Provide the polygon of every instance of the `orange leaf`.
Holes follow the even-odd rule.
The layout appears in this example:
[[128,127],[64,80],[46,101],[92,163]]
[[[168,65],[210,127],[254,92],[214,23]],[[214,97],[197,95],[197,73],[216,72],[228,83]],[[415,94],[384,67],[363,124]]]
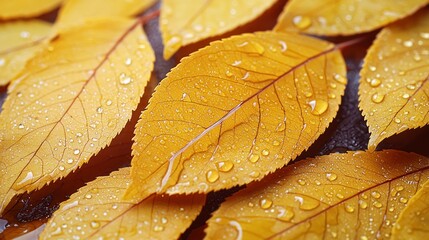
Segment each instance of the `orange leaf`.
[[59,6],[62,0],[36,0],[38,1],[30,0],[0,0],[0,19],[7,19],[24,17],[26,18],[30,17],[37,16],[50,11],[54,9]]
[[0,40],[0,85],[4,85],[19,74],[24,68],[27,61],[34,57],[36,53],[42,50],[43,46],[42,42],[48,35],[51,29],[51,25],[49,23],[38,20],[34,20],[30,21],[22,21],[6,23],[0,25],[0,36],[2,36]]
[[334,239],[365,239],[388,238],[398,215],[405,206],[407,201],[429,177],[429,159],[419,155],[392,150],[388,151],[368,153],[364,152],[351,152],[344,154],[335,154],[304,160],[284,168],[259,182],[252,183],[245,189],[235,194],[224,202],[209,221],[206,231],[208,239],[291,239]]
[[424,7],[429,2],[426,0],[409,0],[405,1],[399,0],[381,0],[383,1],[365,0],[358,1],[352,0],[342,0],[338,1],[324,0],[290,0],[281,14],[275,27],[275,31],[297,31],[311,34],[328,36],[339,35],[351,35],[371,31],[412,14],[420,8]]
[[257,180],[283,166],[311,145],[326,128],[336,114],[346,82],[344,61],[339,51],[331,43],[296,34],[283,34],[271,32],[262,32],[254,34],[246,34],[214,42],[209,46],[194,53],[173,69],[157,88],[136,127],[133,149],[132,172],[133,182],[128,192],[129,195],[148,195],[154,192],[180,193],[207,192],[244,184]]
[[164,51],[164,58],[168,59],[181,47],[198,41],[210,37],[224,33],[249,22],[255,19],[274,4],[277,0],[255,0],[251,1],[245,0],[232,0],[228,1],[220,0],[183,0],[179,1],[175,0],[163,0],[161,8],[160,27],[162,34],[163,42],[165,46]]
[[95,21],[60,35],[47,49],[28,63],[25,73],[9,87],[9,95],[4,104],[0,117],[0,178],[2,183],[0,187],[0,210],[2,211],[14,195],[39,188],[48,183],[62,177],[75,170],[101,149],[109,144],[113,137],[119,133],[131,116],[132,111],[137,107],[152,70],[154,55],[138,22],[119,19],[113,19],[108,21]]
[[406,19],[391,25],[382,30],[367,54],[364,65],[360,73],[361,77],[359,89],[360,101],[359,106],[364,115],[371,134],[369,142],[369,149],[373,150],[384,139],[406,130],[426,126],[429,122],[429,49],[429,11],[426,10]]
[[429,217],[429,181],[427,181],[422,187],[410,200],[405,208],[399,216],[395,226],[392,231],[392,240],[401,239],[415,240],[422,239],[427,239],[429,235],[429,223],[427,220]]
[[54,238],[63,239],[97,239],[101,238],[112,239],[174,239],[179,237],[188,227],[199,213],[205,201],[205,195],[189,195],[185,196],[179,195],[172,196],[164,195],[153,195],[145,199],[138,203],[130,200],[121,200],[122,195],[124,194],[130,181],[130,168],[125,168],[114,172],[108,177],[102,177],[90,183],[71,196],[69,200],[63,202],[48,223],[39,239],[50,239]]

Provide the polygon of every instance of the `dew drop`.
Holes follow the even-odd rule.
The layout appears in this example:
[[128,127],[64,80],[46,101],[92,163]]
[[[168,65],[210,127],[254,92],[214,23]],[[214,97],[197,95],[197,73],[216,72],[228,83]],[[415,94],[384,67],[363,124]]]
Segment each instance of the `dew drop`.
[[207,181],[211,183],[212,183],[216,182],[219,178],[219,174],[217,170],[213,169],[212,169],[208,171],[207,170],[206,177]]
[[409,40],[410,41],[404,41],[403,44],[405,47],[412,47],[413,45],[413,41]]
[[101,114],[103,112],[103,108],[101,107],[99,107],[96,109],[97,113]]
[[384,95],[383,95],[376,93],[372,95],[371,100],[375,103],[381,103],[384,99]]
[[353,206],[351,205],[346,205],[345,207],[345,211],[349,213],[353,213],[355,210]]
[[20,129],[24,129],[25,125],[24,127],[24,123],[23,125],[22,123],[18,125],[19,130]]
[[107,106],[111,106],[112,104],[112,100],[107,100],[106,103]]
[[258,161],[260,157],[257,155],[252,154],[249,159],[250,162],[255,163]]
[[348,83],[347,82],[347,79],[343,76],[339,74],[334,74],[334,79],[338,82],[344,84]]
[[295,215],[293,211],[293,208],[289,207],[284,208],[279,206],[277,209],[279,212],[277,216],[277,218],[283,221],[287,221],[288,222],[292,220],[292,219]]
[[161,223],[164,224],[166,224],[168,221],[168,219],[164,217],[161,218]]
[[260,203],[260,207],[263,209],[267,209],[271,207],[273,203],[272,200],[264,198],[262,199],[261,199],[259,203]]
[[268,156],[270,154],[269,150],[265,149],[263,150],[261,151],[263,152],[261,152],[263,156]]
[[181,99],[183,101],[187,102],[191,102],[191,100],[188,94],[187,93],[183,93]]
[[132,59],[130,58],[126,58],[125,62],[125,66],[126,65],[128,66],[132,64]]
[[312,22],[310,18],[305,16],[302,16],[298,15],[293,18],[293,24],[298,28],[302,30],[303,30],[311,26]]
[[232,72],[228,70],[225,72],[225,74],[228,78],[229,77],[233,76]]
[[224,172],[229,172],[234,166],[234,164],[230,161],[220,161],[222,162],[218,162],[216,165],[219,171]]
[[409,84],[406,86],[408,88],[406,89],[413,90],[417,87],[413,84]]
[[155,225],[153,228],[154,231],[156,232],[160,232],[164,230],[164,227],[159,225]]
[[421,38],[425,39],[429,39],[429,32],[421,32],[420,35]]
[[286,51],[288,47],[286,43],[287,42],[281,41],[279,41],[279,43],[281,47],[281,52],[285,52]]
[[78,155],[80,152],[80,150],[79,149],[75,149],[73,152],[74,155]]
[[75,161],[74,160],[70,158],[70,159],[67,160],[68,165],[69,164],[71,164]]
[[408,202],[408,199],[403,197],[401,197],[399,201],[402,203],[404,203],[404,204]]
[[401,122],[402,121],[398,118],[396,118],[394,119],[395,123],[400,124]]
[[402,96],[402,98],[407,99],[411,96],[407,93],[404,93]]
[[378,191],[373,191],[372,193],[371,191],[371,196],[377,199],[378,199],[382,196],[381,195]]
[[374,70],[375,72],[377,68],[374,66],[369,66],[369,70],[374,72]]
[[92,197],[92,195],[90,194],[86,194],[85,197],[87,199],[91,199]]
[[124,73],[121,73],[119,77],[119,80],[120,84],[124,85],[128,85],[130,82],[131,84],[132,78]]
[[276,140],[274,140],[272,144],[275,146],[279,146],[280,144],[280,142]]
[[94,221],[93,221],[90,223],[91,227],[95,229],[99,227],[100,225],[98,222]]
[[250,44],[259,55],[261,55],[265,52],[265,48],[260,44],[256,42],[251,42],[251,44]]
[[381,203],[377,201],[376,200],[373,204],[373,206],[377,208],[381,208],[383,206],[382,203]]
[[328,102],[324,100],[313,100],[308,102],[308,106],[309,104],[311,108],[311,113],[314,115],[318,116],[324,113],[328,108]]
[[337,175],[334,173],[328,173],[327,172],[326,177],[329,181],[335,181],[337,179]]
[[59,169],[60,171],[64,171],[65,169],[65,167],[61,165],[60,164]]
[[295,201],[299,202],[299,208],[303,210],[310,210],[314,209],[320,205],[320,203],[317,199],[309,198],[305,198],[298,196],[296,196],[294,197]]
[[370,82],[370,86],[373,87],[377,87],[381,84],[381,80],[380,80],[376,78],[372,79]]

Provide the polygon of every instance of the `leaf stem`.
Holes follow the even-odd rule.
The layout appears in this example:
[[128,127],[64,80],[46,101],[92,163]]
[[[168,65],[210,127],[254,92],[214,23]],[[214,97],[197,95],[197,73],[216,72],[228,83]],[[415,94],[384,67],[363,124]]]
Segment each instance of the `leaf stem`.
[[149,21],[159,16],[160,15],[160,11],[159,9],[154,11],[153,11],[140,17],[139,17],[137,21],[143,25],[147,23]]

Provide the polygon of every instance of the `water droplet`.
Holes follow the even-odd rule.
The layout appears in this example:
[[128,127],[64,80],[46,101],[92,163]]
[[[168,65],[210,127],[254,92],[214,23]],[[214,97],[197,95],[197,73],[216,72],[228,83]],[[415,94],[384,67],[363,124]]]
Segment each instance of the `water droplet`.
[[220,161],[222,162],[218,162],[216,165],[219,171],[224,172],[229,172],[234,166],[234,164],[230,161]]
[[119,80],[120,84],[125,85],[126,85],[132,82],[132,78],[124,73],[121,73],[119,77]]
[[87,199],[91,199],[92,197],[92,195],[90,194],[86,194],[85,197]]
[[272,200],[264,198],[260,200],[260,207],[264,209],[267,209],[271,207],[273,203]]
[[295,196],[294,199],[295,201],[299,202],[299,208],[303,210],[310,210],[314,209],[320,205],[320,202],[316,199],[298,196]]
[[381,208],[383,206],[382,203],[381,203],[377,201],[376,200],[373,204],[373,206],[377,208]]
[[112,105],[112,100],[107,100],[106,103],[107,107],[108,106]]
[[371,191],[371,196],[377,199],[378,199],[382,196],[381,195],[378,191],[373,191],[372,193]]
[[275,146],[279,146],[280,144],[280,142],[276,140],[274,140],[272,144]]
[[257,155],[252,154],[249,159],[250,162],[255,163],[258,161],[260,157]]
[[262,155],[264,156],[268,156],[270,154],[269,150],[265,149],[263,150],[262,151]]
[[425,39],[429,39],[429,32],[421,32],[420,35],[421,38]]
[[99,227],[100,225],[98,222],[94,221],[93,220],[90,224],[93,229],[94,227],[94,229]]
[[408,88],[406,89],[413,90],[417,87],[413,84],[409,84],[406,86]]
[[23,179],[17,184],[20,185],[21,185],[27,182],[28,181],[32,180],[33,178],[33,172],[29,171],[29,173],[28,171],[24,179]]
[[310,18],[305,16],[302,16],[298,15],[293,18],[293,24],[298,28],[302,30],[303,30],[311,26],[312,22]]
[[398,118],[395,118],[394,122],[395,120],[395,123],[400,124],[401,122],[402,121]]
[[219,174],[217,170],[213,169],[212,169],[208,171],[207,170],[206,177],[207,181],[211,183],[216,182],[219,178]]
[[404,187],[399,185],[400,186],[396,186],[395,188],[398,192],[404,190]]
[[361,235],[360,240],[368,240],[368,237],[364,236],[362,236]]
[[168,221],[168,219],[164,217],[161,218],[161,223],[164,224],[166,224]]
[[306,184],[305,180],[301,179],[300,178],[297,182],[300,184],[298,185],[304,186]]
[[132,59],[130,58],[126,58],[125,62],[125,66],[126,65],[128,66],[132,64]]
[[97,113],[101,114],[103,112],[103,108],[101,107],[99,107],[96,109]]
[[348,83],[347,82],[347,79],[343,76],[339,74],[334,74],[334,79],[338,82],[344,84]]
[[369,66],[369,70],[374,72],[374,70],[375,72],[377,68],[374,66]]
[[402,203],[404,203],[404,204],[408,202],[408,199],[403,197],[401,197],[399,201]]
[[233,76],[232,72],[228,70],[225,72],[225,74],[228,78],[229,77]]
[[279,212],[276,217],[281,220],[284,221],[291,221],[294,216],[293,208],[292,208],[288,206],[285,208],[281,206],[276,207],[276,208],[278,211]]
[[160,232],[164,230],[164,227],[159,225],[155,225],[153,228],[154,231],[156,232]]
[[381,84],[381,80],[380,80],[376,78],[372,79],[370,82],[370,86],[373,87],[377,87]]
[[65,167],[61,165],[60,164],[59,169],[60,171],[64,171],[65,169]]
[[407,93],[404,93],[402,96],[402,98],[407,99],[411,96]]
[[279,43],[281,47],[281,52],[285,52],[286,51],[288,47],[286,43],[287,42],[281,41],[279,41]]
[[73,152],[74,155],[78,155],[80,152],[80,150],[79,149],[75,149]]
[[384,99],[384,95],[383,95],[376,93],[372,95],[371,100],[375,103],[381,103]]
[[183,93],[181,99],[183,101],[187,102],[191,102],[191,100],[188,94],[187,93]]
[[340,193],[337,193],[336,195],[339,199],[343,199],[344,197],[345,196]]
[[19,130],[20,129],[24,129],[25,125],[24,127],[24,123],[23,125],[22,123],[18,125]]
[[327,104],[329,103],[324,100],[313,100],[308,102],[309,106],[310,104],[311,109],[311,113],[314,115],[318,116],[322,114],[327,110],[329,105]]
[[345,207],[345,211],[349,213],[353,213],[355,210],[353,206],[351,205],[346,205]]
[[413,45],[413,41],[409,40],[410,41],[405,41],[403,42],[403,46],[408,47],[412,47]]
[[328,93],[328,97],[331,99],[335,99],[336,97],[337,96],[333,93]]
[[265,52],[265,48],[260,44],[256,42],[251,42],[250,46],[253,47],[256,52],[260,55],[261,55]]
[[71,164],[75,161],[74,160],[70,158],[70,159],[67,160],[68,165],[69,164]]
[[337,175],[334,173],[328,173],[327,172],[326,177],[329,181],[335,181],[337,179]]

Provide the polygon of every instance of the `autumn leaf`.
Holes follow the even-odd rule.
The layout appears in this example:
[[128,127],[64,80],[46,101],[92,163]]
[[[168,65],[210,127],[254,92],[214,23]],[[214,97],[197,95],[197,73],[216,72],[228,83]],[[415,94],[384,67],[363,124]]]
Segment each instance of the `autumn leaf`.
[[113,20],[95,21],[60,35],[50,44],[46,50],[29,62],[23,75],[10,86],[0,117],[0,177],[2,181],[0,188],[0,209],[3,210],[14,195],[39,188],[48,183],[62,177],[75,170],[101,149],[108,145],[114,136],[118,134],[130,118],[142,95],[152,70],[154,57],[150,46],[138,22],[130,20],[112,19]]
[[429,235],[429,225],[427,220],[429,216],[429,181],[427,181],[410,200],[404,210],[400,214],[396,223],[392,231],[392,240],[401,239],[415,240],[422,239],[426,239]]
[[50,32],[51,28],[50,24],[46,22],[38,20],[32,20],[30,21],[19,21],[0,24],[0,48],[0,85],[4,85],[20,73],[24,68],[26,63],[38,52],[43,48],[42,42]]
[[141,194],[145,196],[154,192],[180,193],[207,192],[244,184],[257,180],[283,166],[312,144],[326,128],[336,114],[346,82],[344,61],[339,51],[331,43],[296,34],[283,34],[271,32],[261,32],[254,34],[246,34],[218,41],[182,60],[180,64],[170,72],[157,88],[136,127],[133,149],[132,171],[133,181],[128,193],[129,196]]
[[50,239],[54,238],[71,239],[97,239],[102,238],[111,239],[115,238],[138,239],[177,239],[183,231],[187,229],[199,212],[205,202],[205,195],[176,195],[172,196],[164,195],[153,195],[137,203],[131,200],[121,200],[122,196],[125,192],[127,187],[130,182],[130,168],[124,168],[116,172],[114,172],[108,177],[101,177],[82,188],[76,193],[71,196],[70,199],[62,203],[60,207],[49,221],[39,239]]
[[50,11],[54,9],[59,6],[62,0],[36,0],[38,1],[30,0],[0,0],[0,19],[9,19],[22,17],[26,18],[30,17],[37,16]]
[[58,18],[56,22],[56,26],[60,29],[66,29],[71,26],[75,26],[83,23],[89,19],[113,17],[129,17],[137,14],[143,11],[152,5],[156,0],[129,0],[125,1],[121,0],[93,0],[89,1],[85,0],[67,0],[64,5],[60,10]]
[[429,2],[426,0],[409,0],[405,1],[399,0],[384,0],[380,1],[366,0],[357,1],[353,0],[342,0],[338,1],[324,0],[315,1],[311,0],[290,0],[280,16],[277,24],[274,29],[277,31],[297,31],[311,34],[328,36],[339,35],[351,35],[371,31],[412,14],[419,9],[425,6]]
[[429,64],[429,11],[426,10],[406,19],[391,25],[380,32],[365,58],[363,67],[360,73],[361,77],[359,91],[360,101],[359,106],[364,115],[371,134],[368,148],[372,150],[384,139],[406,130],[426,126],[429,122]]
[[206,231],[208,239],[291,239],[311,238],[320,239],[367,239],[388,238],[398,215],[405,206],[408,200],[422,185],[429,177],[429,158],[414,154],[392,150],[387,151],[368,153],[359,151],[342,154],[334,154],[308,159],[286,167],[259,182],[252,183],[245,189],[235,194],[224,202],[209,221]]
[[217,0],[164,0],[161,5],[160,28],[164,45],[164,58],[168,59],[181,47],[198,41],[210,37],[224,33],[249,22],[261,15],[266,10],[270,8],[277,0],[255,0],[251,1],[243,0],[233,0],[229,1]]

